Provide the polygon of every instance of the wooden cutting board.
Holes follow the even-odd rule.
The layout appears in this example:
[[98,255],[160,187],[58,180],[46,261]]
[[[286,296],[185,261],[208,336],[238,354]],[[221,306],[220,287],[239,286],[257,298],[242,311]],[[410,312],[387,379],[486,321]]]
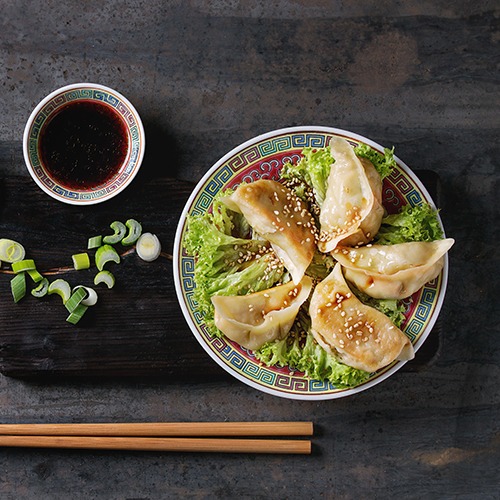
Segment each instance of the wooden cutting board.
[[[205,352],[189,330],[178,304],[174,286],[171,256],[176,228],[182,210],[194,186],[189,182],[166,178],[148,179],[137,178],[131,186],[112,200],[92,206],[81,207],[64,204],[50,198],[28,177],[9,177],[0,180],[0,237],[13,239],[25,245],[28,258],[33,258],[39,270],[67,280],[73,286],[78,284],[91,285],[96,272],[95,267],[85,271],[71,271],[71,255],[85,250],[89,236],[112,233],[109,223],[134,217],[141,222],[145,231],[157,234],[162,244],[163,256],[153,263],[142,262],[133,251],[123,255],[121,265],[109,265],[116,278],[116,286],[110,290],[100,284],[98,304],[89,310],[77,326],[66,323],[67,312],[59,296],[53,295],[38,300],[29,294],[17,304],[13,302],[10,290],[10,275],[5,272],[8,268],[5,263],[0,272],[0,372],[7,376],[22,378],[56,378],[61,380],[71,377],[159,377],[163,379],[208,381],[228,376]],[[403,369],[413,371],[420,369],[434,357],[439,347],[439,335],[436,326],[414,361]],[[438,179],[432,171],[416,172],[439,204]],[[117,250],[126,251],[117,244]]]

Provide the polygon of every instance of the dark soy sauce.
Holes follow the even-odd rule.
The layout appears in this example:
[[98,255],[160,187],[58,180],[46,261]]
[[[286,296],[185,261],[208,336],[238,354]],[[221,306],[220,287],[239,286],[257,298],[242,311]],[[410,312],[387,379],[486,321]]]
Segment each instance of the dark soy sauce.
[[112,107],[97,101],[76,101],[65,105],[43,126],[40,134],[39,149],[42,164],[50,176],[61,185],[70,189],[91,189],[104,183],[117,174],[126,159],[129,145],[129,137],[126,125],[121,117]]

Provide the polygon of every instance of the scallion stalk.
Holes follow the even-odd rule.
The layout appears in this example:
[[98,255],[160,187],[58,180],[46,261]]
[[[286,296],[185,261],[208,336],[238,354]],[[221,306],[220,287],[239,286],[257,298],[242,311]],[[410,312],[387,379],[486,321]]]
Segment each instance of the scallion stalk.
[[19,302],[26,294],[26,280],[24,271],[19,273],[11,280],[11,290],[13,298],[15,303]]
[[71,295],[71,288],[68,282],[62,279],[57,279],[49,285],[48,291],[48,295],[55,294],[59,295],[62,299],[64,305],[68,301]]
[[23,260],[25,256],[25,250],[23,246],[19,243],[15,241],[8,239],[2,238],[0,241],[0,260],[11,264],[15,262]]
[[76,306],[76,307],[69,315],[66,319],[66,321],[74,325],[78,323],[81,319],[89,307],[82,304],[80,304]]
[[114,234],[110,235],[104,236],[102,241],[106,244],[115,244],[121,242],[127,232],[127,228],[123,223],[118,221],[115,221],[110,224],[110,227],[114,230]]
[[32,270],[36,270],[36,267],[33,259],[26,259],[24,260],[17,261],[11,264],[12,270],[16,273]]
[[39,273],[37,269],[29,269],[31,270],[27,270],[28,275],[30,276],[34,283],[38,283],[42,281],[43,280],[43,276]]
[[102,245],[102,236],[100,235],[96,236],[95,236],[88,239],[87,249],[90,250],[96,248],[97,248]]
[[95,290],[92,288],[81,285],[79,285],[73,289],[73,293],[74,292],[79,288],[81,288],[85,289],[87,296],[82,300],[81,304],[84,305],[88,306],[92,306],[96,304],[98,299],[98,296]]
[[66,301],[65,306],[66,308],[70,313],[74,311],[81,302],[87,297],[87,293],[85,289],[86,288],[81,287],[79,288],[78,288],[71,294],[70,298]]
[[107,270],[102,270],[104,271],[100,271],[95,277],[94,280],[94,284],[97,285],[101,283],[103,283],[107,285],[108,289],[114,288],[113,287],[115,283],[115,278],[113,274],[109,271]]
[[73,265],[75,270],[80,270],[89,269],[90,267],[90,259],[88,254],[84,252],[85,253],[76,254],[72,255]]
[[159,256],[161,252],[161,245],[156,235],[149,233],[145,233],[137,240],[136,250],[140,258],[145,261],[150,262],[156,260]]
[[118,264],[120,263],[120,257],[116,250],[110,244],[105,244],[97,249],[95,256],[95,262],[97,267],[99,271],[102,271],[106,263],[110,262],[114,262]]
[[34,297],[39,298],[43,297],[48,294],[49,282],[47,278],[42,278],[42,279],[37,287],[31,290],[31,293]]
[[128,229],[128,234],[122,239],[121,244],[126,246],[134,244],[138,240],[142,233],[142,227],[140,223],[134,219],[128,219],[125,224]]

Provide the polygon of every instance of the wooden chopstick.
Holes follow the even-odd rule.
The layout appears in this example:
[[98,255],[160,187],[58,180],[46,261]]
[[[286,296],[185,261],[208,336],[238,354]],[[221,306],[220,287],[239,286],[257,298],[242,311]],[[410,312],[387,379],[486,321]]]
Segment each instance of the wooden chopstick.
[[241,439],[245,436],[313,436],[313,422],[155,422],[153,423],[75,423],[37,424],[0,424],[0,446],[7,447],[90,449],[199,452],[298,454],[311,454],[311,440],[261,439]]
[[185,437],[246,436],[313,436],[313,422],[153,422],[151,423],[86,423],[0,424],[0,434],[9,435],[49,435],[54,436],[58,435],[71,436],[154,436],[172,437],[179,436]]
[[40,436],[18,435],[0,435],[0,446],[7,447],[54,448],[120,450],[195,452],[247,453],[282,454],[311,454],[311,441],[307,440],[240,439],[228,438],[172,438],[138,437],[80,436]]

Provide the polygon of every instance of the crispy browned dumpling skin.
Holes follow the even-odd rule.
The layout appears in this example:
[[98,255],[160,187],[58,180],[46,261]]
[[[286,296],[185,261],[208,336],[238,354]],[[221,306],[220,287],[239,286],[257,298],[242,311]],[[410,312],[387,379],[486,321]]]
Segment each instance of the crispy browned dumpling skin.
[[414,355],[413,347],[407,336],[391,322],[389,318],[375,309],[360,302],[350,290],[343,276],[341,265],[337,263],[330,275],[317,285],[312,295],[309,310],[312,322],[312,332],[319,344],[345,364],[369,372],[373,372],[388,365],[397,359],[402,360],[412,359]]
[[315,253],[316,245],[315,241],[316,229],[314,220],[304,203],[289,189],[276,181],[270,180],[259,180],[249,184],[242,184],[229,196],[221,199],[232,210],[242,213],[252,228],[262,237],[270,242],[274,250],[292,276],[293,280],[296,284],[300,282]]

